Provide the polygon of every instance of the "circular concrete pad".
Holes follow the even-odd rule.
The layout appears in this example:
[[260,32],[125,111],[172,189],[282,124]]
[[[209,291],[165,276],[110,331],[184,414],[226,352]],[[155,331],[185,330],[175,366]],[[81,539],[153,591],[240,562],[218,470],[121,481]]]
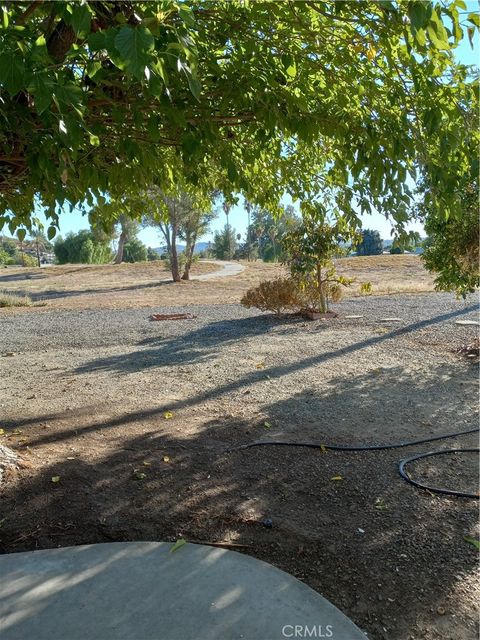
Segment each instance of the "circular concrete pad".
[[172,544],[155,542],[127,542],[89,545],[6,555],[0,556],[0,635],[3,640],[270,640],[289,638],[332,638],[336,640],[365,640],[365,635],[335,607],[313,590],[284,572],[246,555],[208,546],[188,544],[171,553]]

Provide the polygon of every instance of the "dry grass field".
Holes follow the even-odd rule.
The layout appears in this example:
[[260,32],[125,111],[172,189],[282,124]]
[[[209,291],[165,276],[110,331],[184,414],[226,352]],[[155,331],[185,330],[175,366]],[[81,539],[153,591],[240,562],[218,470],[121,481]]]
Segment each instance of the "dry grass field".
[[[284,266],[277,264],[241,262],[245,268],[241,274],[226,278],[216,278],[206,281],[193,280],[189,282],[171,283],[169,273],[162,262],[147,263],[112,265],[67,265],[42,268],[8,268],[0,272],[0,291],[29,295],[35,304],[29,309],[83,309],[102,308],[106,309],[146,307],[151,306],[179,306],[201,304],[238,303],[246,289],[256,285],[262,280],[272,278],[285,273]],[[362,282],[371,282],[373,296],[394,293],[417,293],[433,291],[433,278],[424,268],[420,257],[412,255],[384,255],[380,256],[345,258],[337,261],[337,267],[340,273],[357,280],[345,293],[346,297],[359,295],[359,288]],[[193,267],[192,276],[216,271],[219,267],[210,262],[200,262]]]

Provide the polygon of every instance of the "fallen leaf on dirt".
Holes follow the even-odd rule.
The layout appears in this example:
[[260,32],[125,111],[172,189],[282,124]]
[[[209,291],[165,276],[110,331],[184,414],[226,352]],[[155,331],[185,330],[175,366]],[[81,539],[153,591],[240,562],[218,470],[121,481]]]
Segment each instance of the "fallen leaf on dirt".
[[261,369],[265,367],[265,362],[260,362],[255,365],[256,369]]
[[321,444],[320,447],[320,451],[321,449],[322,453],[326,453],[327,451],[327,447],[325,445]]
[[388,508],[383,499],[379,498],[378,497],[375,501],[375,508],[378,510],[387,510]]
[[6,435],[5,434],[5,430],[0,428],[0,436]]
[[137,469],[134,469],[133,472],[134,475],[137,480],[143,480],[148,476],[144,473],[139,471],[141,470]]
[[146,466],[151,466],[151,462],[145,461],[143,461],[143,465]]
[[169,463],[170,461],[170,457],[168,456],[163,456],[162,460],[164,461],[162,462]]
[[74,460],[77,458],[70,456],[72,457],[68,457],[65,459],[72,461],[70,460]]
[[263,426],[265,427],[263,428],[270,429],[272,425],[267,421],[265,421]]
[[464,540],[469,543],[476,547],[478,549],[480,549],[480,541],[469,537],[465,537]]
[[343,480],[343,477],[339,475],[338,475],[331,477],[331,480],[334,481],[339,481]]
[[51,478],[51,482],[53,483],[57,483],[60,482],[60,476],[54,476]]
[[173,417],[173,413],[170,411],[166,411],[163,415],[164,419],[171,419]]
[[170,553],[171,553],[176,551],[186,544],[186,540],[182,538],[181,538],[177,540],[172,547],[171,546]]

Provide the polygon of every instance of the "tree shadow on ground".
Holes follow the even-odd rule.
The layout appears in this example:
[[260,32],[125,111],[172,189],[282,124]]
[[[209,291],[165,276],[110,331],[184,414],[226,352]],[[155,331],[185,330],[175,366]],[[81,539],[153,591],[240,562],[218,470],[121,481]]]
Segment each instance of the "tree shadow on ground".
[[27,289],[16,289],[11,291],[17,295],[27,295],[35,302],[82,296],[112,294],[135,291],[142,291],[146,289],[153,289],[167,285],[173,285],[177,284],[170,280],[159,280],[151,283],[137,284],[129,286],[116,287],[85,288],[72,290],[58,289],[48,289],[37,292],[33,292]]
[[[443,416],[432,402],[443,394],[439,379],[446,374],[444,365],[427,380],[414,381],[400,368],[385,375],[333,379],[330,391],[312,397],[311,391],[271,404],[265,415],[273,426],[265,428],[265,416],[212,418],[206,415],[194,434],[179,429],[188,418],[188,411],[168,422],[148,421],[157,415],[157,409],[94,423],[87,414],[70,429],[52,424],[49,436],[34,424],[28,440],[31,452],[44,443],[74,443],[77,450],[68,460],[64,453],[54,462],[19,472],[4,488],[3,505],[5,519],[0,530],[3,552],[110,541],[135,540],[173,540],[182,536],[197,542],[226,542],[244,546],[240,550],[282,568],[314,587],[375,638],[401,639],[436,632],[442,637],[473,637],[473,603],[462,588],[476,568],[476,550],[463,539],[472,534],[477,520],[476,502],[437,496],[413,488],[398,477],[397,460],[418,450],[352,453],[281,447],[263,447],[246,450],[231,450],[251,440],[274,438],[285,430],[278,417],[293,415],[288,431],[300,441],[313,434],[305,413],[295,415],[296,407],[310,399],[310,417],[320,419],[316,429],[320,442],[358,431],[359,408],[366,402],[365,415],[376,410],[391,391],[392,377],[408,379],[413,405],[423,398],[422,415],[429,415],[437,433],[451,430],[448,416]],[[388,408],[392,420],[399,430],[404,420],[394,403]],[[88,439],[97,433],[111,434],[111,442]],[[320,422],[325,407],[330,423]],[[272,518],[273,528],[264,527],[265,518]],[[348,424],[333,425],[347,415]],[[459,396],[457,410],[464,400]]]
[[[141,341],[137,345],[150,348],[123,354],[93,359],[77,369],[76,373],[86,373],[96,370],[108,370],[126,373],[143,370],[149,367],[156,367],[191,364],[212,357],[218,349],[227,344],[237,343],[251,336],[261,335],[282,323],[288,326],[304,323],[297,315],[278,319],[270,315],[253,316],[253,317],[215,322],[171,338],[160,337],[160,345],[155,345],[157,338],[152,336]],[[372,336],[342,348],[319,354],[315,354],[308,358],[282,366],[269,367],[263,370],[263,375],[278,376],[325,363],[332,359],[352,354],[360,350],[380,344],[392,339],[414,333],[477,310],[477,304],[467,307],[415,322],[379,335]],[[221,394],[250,383],[250,379],[240,378],[229,386],[225,386]]]

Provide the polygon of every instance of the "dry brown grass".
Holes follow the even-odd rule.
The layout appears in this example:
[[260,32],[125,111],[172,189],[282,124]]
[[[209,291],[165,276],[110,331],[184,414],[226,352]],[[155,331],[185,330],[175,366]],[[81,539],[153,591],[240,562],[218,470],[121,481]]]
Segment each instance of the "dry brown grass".
[[[172,283],[169,278],[169,273],[161,262],[113,265],[70,265],[41,268],[10,268],[0,271],[0,288],[15,294],[30,295],[33,301],[43,301],[47,303],[42,307],[32,307],[39,311],[45,309],[131,308],[153,306],[182,306],[196,304],[238,303],[246,290],[257,285],[263,280],[272,279],[286,274],[285,268],[278,264],[250,263],[242,262],[245,268],[244,272],[236,276],[209,280]],[[372,283],[373,295],[406,292],[424,292],[433,290],[433,278],[425,270],[419,257],[411,255],[386,255],[378,256],[348,258],[337,260],[337,267],[340,273],[357,280],[346,295],[359,295],[360,284],[367,281]],[[197,263],[192,270],[192,275],[216,271],[218,267],[210,263]]]
[[434,277],[425,270],[420,255],[396,255],[362,256],[336,260],[337,271],[347,277],[355,278],[356,281],[345,295],[358,295],[359,285],[363,282],[370,282],[372,286],[372,294],[377,295],[383,295],[393,293],[420,293],[434,290]]
[[25,295],[17,295],[13,293],[6,292],[0,291],[0,308],[20,307],[31,306],[32,302],[29,296]]

